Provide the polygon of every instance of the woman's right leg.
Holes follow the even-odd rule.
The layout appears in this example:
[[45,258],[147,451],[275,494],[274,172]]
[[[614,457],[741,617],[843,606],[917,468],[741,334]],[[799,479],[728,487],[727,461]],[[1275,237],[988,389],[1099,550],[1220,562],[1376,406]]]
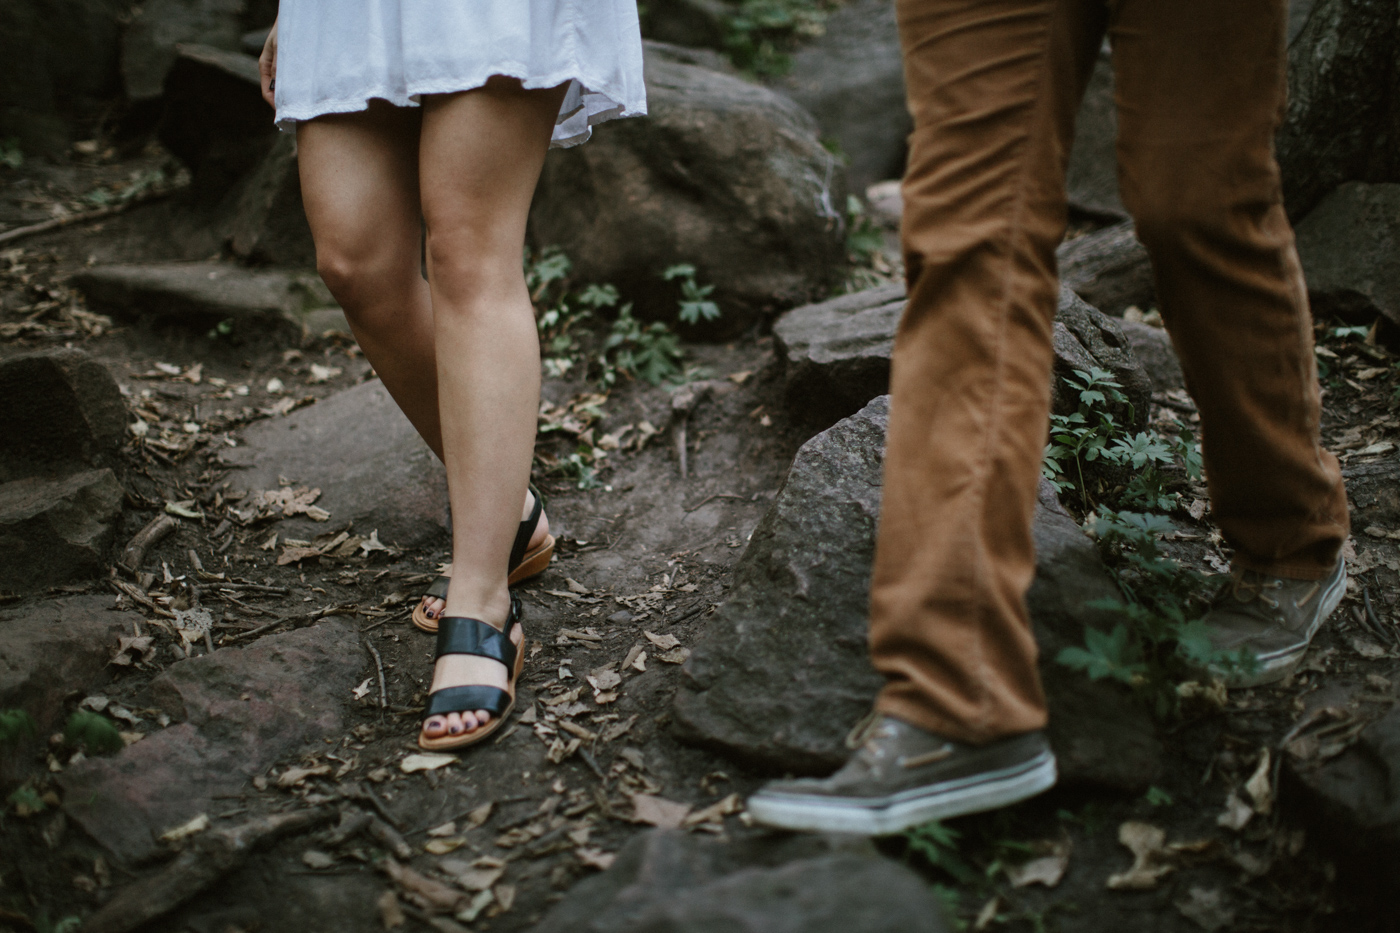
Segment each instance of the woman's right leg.
[[298,125],[298,160],[304,205],[315,243],[318,271],[345,313],[358,343],[393,398],[433,451],[441,458],[432,313],[428,287],[420,273],[421,214],[418,181],[418,144],[421,122],[420,111],[373,101],[367,111],[324,116]]
[[[360,346],[392,397],[440,460],[442,456],[432,312],[428,284],[421,276],[421,205],[418,176],[421,111],[373,100],[366,111],[324,116],[298,125],[298,158],[303,201],[315,243],[318,271],[343,310]],[[549,532],[547,517],[542,516],[529,544],[532,549],[543,543]],[[441,599],[425,598],[424,608],[430,619],[440,615],[444,604]],[[534,503],[527,495],[520,520],[528,518]]]

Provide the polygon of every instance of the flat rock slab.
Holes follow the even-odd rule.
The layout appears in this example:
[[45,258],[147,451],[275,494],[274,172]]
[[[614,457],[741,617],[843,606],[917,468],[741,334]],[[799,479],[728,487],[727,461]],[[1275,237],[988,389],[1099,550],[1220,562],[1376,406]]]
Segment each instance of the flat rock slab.
[[59,479],[36,477],[21,479],[0,485],[0,589],[31,591],[98,576],[102,571],[114,534],[113,526],[121,511],[125,494],[111,469],[79,472]]
[[125,436],[127,410],[118,385],[107,368],[80,350],[63,349],[21,354],[0,361],[0,441],[0,482],[42,472],[62,472],[81,464],[97,465],[116,450]]
[[1382,314],[1393,324],[1400,325],[1400,184],[1365,184],[1356,182],[1342,185],[1329,195],[1297,226],[1297,244],[1314,310],[1319,314],[1332,314],[1363,322]]
[[[682,737],[770,772],[827,773],[849,755],[843,741],[850,727],[867,712],[882,682],[867,659],[867,609],[870,573],[880,506],[883,450],[889,399],[882,397],[802,446],[770,510],[758,525],[735,572],[730,594],[685,666],[672,711]],[[1039,640],[1051,707],[1051,740],[1061,758],[1062,779],[1134,789],[1145,787],[1159,773],[1160,751],[1151,718],[1121,693],[1078,677],[1065,677],[1049,662],[1061,647],[1082,642],[1084,624],[1101,621],[1084,603],[1118,594],[1093,545],[1044,485],[1034,527],[1038,571],[1027,600]]]
[[534,931],[540,933],[807,933],[941,933],[950,929],[929,886],[912,870],[878,855],[868,842],[843,842],[808,836],[767,836],[727,842],[659,829],[635,836],[620,852],[614,865],[606,872],[577,884]]
[[124,862],[140,862],[161,852],[158,835],[212,809],[215,795],[235,793],[250,778],[305,743],[342,730],[345,720],[344,705],[366,661],[353,625],[330,618],[312,627],[260,639],[248,648],[228,648],[174,664],[150,685],[157,704],[179,723],[151,735],[110,758],[88,760],[65,771],[59,779],[65,791],[65,810],[96,840]]
[[296,485],[318,488],[323,492],[315,504],[331,513],[329,524],[317,524],[303,518],[285,519],[277,527],[286,535],[307,539],[327,528],[353,522],[356,532],[365,535],[377,530],[382,543],[411,547],[441,541],[447,532],[443,523],[448,502],[444,469],[377,379],[348,389],[283,418],[259,422],[244,432],[241,447],[222,451],[221,462],[244,469],[234,473],[234,487],[253,491],[278,489],[282,478]]
[[1145,246],[1136,238],[1135,225],[1130,221],[1125,221],[1063,243],[1057,248],[1057,261],[1061,284],[1077,293],[1091,305],[1109,315],[1120,316],[1127,307],[1137,306],[1145,311],[1155,300],[1155,286],[1149,258]]
[[227,322],[229,340],[249,339],[271,334],[296,341],[302,338],[305,312],[335,304],[316,275],[305,272],[249,269],[227,263],[199,262],[189,263],[122,264],[89,268],[74,276],[73,281],[92,304],[125,318],[181,325],[202,333]]
[[30,714],[42,734],[60,723],[68,696],[102,687],[111,679],[108,663],[117,648],[120,635],[134,635],[133,623],[142,621],[135,613],[114,610],[112,596],[75,596],[22,604],[0,611],[0,708],[21,708]]
[[[894,339],[906,302],[902,285],[886,285],[788,311],[773,325],[780,358],[784,360],[787,402],[795,412],[823,426],[856,411],[869,400],[888,391],[890,363]],[[1062,287],[1054,330],[1055,372],[1059,377],[1093,365],[1113,373],[1131,401],[1140,421],[1145,421],[1153,385],[1117,321],[1095,310],[1068,287]],[[1076,405],[1055,380],[1054,409],[1069,414]]]
[[1364,729],[1356,742],[1340,754],[1323,761],[1286,755],[1286,771],[1296,793],[1284,795],[1284,803],[1330,842],[1346,859],[1368,863],[1365,870],[1391,880],[1400,864],[1400,808],[1400,706],[1395,707]]

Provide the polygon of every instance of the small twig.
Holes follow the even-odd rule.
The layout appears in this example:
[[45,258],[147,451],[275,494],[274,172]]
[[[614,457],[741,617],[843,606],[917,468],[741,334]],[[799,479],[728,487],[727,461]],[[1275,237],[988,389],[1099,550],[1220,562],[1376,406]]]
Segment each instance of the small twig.
[[156,603],[136,586],[114,578],[109,578],[108,583],[117,590],[154,613],[165,618],[174,618],[174,613]]
[[250,638],[277,627],[292,620],[284,618],[278,618],[272,622],[254,629],[231,635],[225,637],[230,641],[238,641],[246,638]]
[[238,583],[219,581],[205,581],[210,583],[216,588],[222,590],[230,590],[238,592],[244,592],[283,596],[291,595],[291,591],[284,587],[265,586],[256,584]]
[[377,669],[381,715],[388,707],[386,686],[383,663],[380,654],[367,638],[361,641],[373,658]]
[[221,591],[211,594],[211,598],[230,603],[237,606],[246,611],[261,616],[276,616],[271,611],[247,604],[227,593]]
[[717,493],[707,497],[697,504],[693,506],[687,507],[683,506],[683,511],[688,513],[696,511],[715,499],[731,499],[743,501],[753,501],[750,497],[735,494],[723,493]]
[[1393,646],[1397,645],[1397,636],[1392,627],[1387,627],[1381,623],[1374,609],[1369,593],[1369,586],[1363,586],[1363,600],[1366,617],[1374,631]]
[[673,434],[678,455],[681,480],[687,479],[688,471],[687,429],[689,414],[687,411],[674,423]]
[[53,219],[0,233],[0,244],[9,242],[68,226],[97,220],[118,214],[138,205],[152,202],[168,196],[184,187],[180,187],[150,192],[134,197],[123,203]]
[[168,514],[161,514],[151,521],[130,539],[116,562],[118,566],[134,575],[138,572],[149,549],[173,532],[178,525],[177,519]]
[[591,771],[593,771],[600,781],[606,782],[607,778],[594,757],[587,749],[580,747],[577,751],[577,753]]

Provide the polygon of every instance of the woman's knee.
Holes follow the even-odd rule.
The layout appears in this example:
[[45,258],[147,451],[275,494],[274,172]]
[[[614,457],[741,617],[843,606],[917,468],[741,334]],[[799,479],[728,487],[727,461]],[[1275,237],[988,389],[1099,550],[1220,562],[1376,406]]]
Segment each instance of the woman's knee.
[[347,248],[346,244],[334,242],[316,243],[316,268],[334,298],[351,318],[370,314],[377,305],[404,301],[402,292],[412,285],[412,277],[418,274],[417,254],[410,260],[398,250]]

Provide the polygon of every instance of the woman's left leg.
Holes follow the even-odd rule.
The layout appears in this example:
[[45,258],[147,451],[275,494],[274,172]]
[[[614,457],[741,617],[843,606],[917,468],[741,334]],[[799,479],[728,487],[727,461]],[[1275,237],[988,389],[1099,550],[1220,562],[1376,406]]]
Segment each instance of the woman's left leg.
[[[538,408],[540,371],[537,330],[521,264],[527,214],[565,88],[524,91],[516,80],[497,77],[478,90],[424,98],[419,171],[423,211],[428,227],[428,264],[434,320],[440,423],[452,512],[453,556],[445,616],[466,616],[502,628],[510,611],[506,561],[520,518],[520,504],[526,496]],[[508,686],[507,670],[497,661],[466,655],[447,655],[436,664],[432,688],[463,685]],[[461,735],[488,723],[490,714],[478,711],[433,716],[424,722],[426,738]],[[516,625],[511,636],[519,644],[520,628]]]

